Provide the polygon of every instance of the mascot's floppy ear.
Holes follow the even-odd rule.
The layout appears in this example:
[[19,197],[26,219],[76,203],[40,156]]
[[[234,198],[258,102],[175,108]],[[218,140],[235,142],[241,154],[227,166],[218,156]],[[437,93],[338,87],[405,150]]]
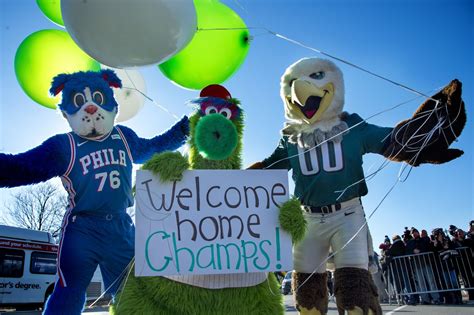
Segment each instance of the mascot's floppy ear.
[[99,72],[80,72],[72,74],[60,74],[53,78],[53,82],[49,91],[51,95],[55,96],[62,92],[64,88],[66,83],[73,78],[77,78],[81,77],[86,79],[87,75],[93,74],[94,76],[98,76],[102,79],[111,87],[118,88],[122,87],[121,81],[113,70],[108,69],[104,69]]
[[53,79],[50,90],[49,91],[51,95],[55,96],[59,94],[64,88],[66,82],[70,79],[71,75],[70,74],[66,74],[62,73],[64,74],[60,74],[53,78]]
[[122,88],[122,84],[121,81],[113,70],[107,69],[103,69],[105,70],[101,70],[100,73],[103,79],[107,82],[109,86],[116,88]]

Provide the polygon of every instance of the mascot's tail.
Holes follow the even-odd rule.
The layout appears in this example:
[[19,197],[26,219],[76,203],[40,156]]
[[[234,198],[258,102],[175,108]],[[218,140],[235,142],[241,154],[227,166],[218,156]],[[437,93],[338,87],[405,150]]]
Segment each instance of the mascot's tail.
[[466,118],[465,105],[462,99],[462,83],[456,79],[446,86],[439,92],[426,101],[421,105],[410,119],[401,122],[394,128],[386,150],[384,156],[393,161],[402,161],[414,166],[424,163],[441,164],[452,160],[462,155],[464,152],[458,149],[449,149],[450,144],[459,137],[466,123]]

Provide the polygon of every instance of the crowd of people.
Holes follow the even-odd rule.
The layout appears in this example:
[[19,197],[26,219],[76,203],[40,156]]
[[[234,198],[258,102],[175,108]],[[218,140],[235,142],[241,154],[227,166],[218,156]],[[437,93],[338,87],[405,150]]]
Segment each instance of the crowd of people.
[[404,232],[400,235],[394,235],[391,239],[386,235],[384,242],[378,247],[381,251],[380,261],[387,291],[394,292],[403,298],[401,302],[412,305],[420,304],[462,304],[461,288],[467,289],[469,296],[469,300],[474,300],[474,288],[474,278],[473,274],[474,266],[474,220],[472,220],[467,231],[452,225],[446,231],[441,228],[432,229],[430,236],[426,230],[419,230],[413,226],[410,230],[406,226]]

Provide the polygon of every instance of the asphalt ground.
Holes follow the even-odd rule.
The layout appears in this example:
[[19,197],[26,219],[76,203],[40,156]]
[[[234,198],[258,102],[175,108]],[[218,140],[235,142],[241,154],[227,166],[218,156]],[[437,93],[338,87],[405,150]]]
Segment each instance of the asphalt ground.
[[[415,306],[403,305],[402,306],[395,304],[390,305],[388,304],[381,304],[384,315],[407,315],[416,314],[439,315],[474,315],[474,302],[471,301],[470,303],[461,305],[419,305]],[[293,305],[293,297],[289,295],[284,296],[286,310],[284,315],[297,315],[298,313]],[[336,315],[338,314],[335,302],[330,300],[329,305],[328,315]]]
[[[382,304],[383,313],[387,315],[407,315],[416,314],[439,315],[474,315],[474,302],[473,301],[462,305],[420,305],[414,306],[404,305],[400,306],[395,304],[391,305],[387,304]],[[292,295],[286,295],[284,298],[286,310],[284,315],[296,315],[298,314],[293,305]],[[95,307],[87,310],[82,314],[91,315],[108,315],[108,307]],[[15,315],[40,315],[42,311],[12,311],[2,312],[0,309],[0,314]],[[338,314],[335,302],[330,300],[328,315],[336,315]]]

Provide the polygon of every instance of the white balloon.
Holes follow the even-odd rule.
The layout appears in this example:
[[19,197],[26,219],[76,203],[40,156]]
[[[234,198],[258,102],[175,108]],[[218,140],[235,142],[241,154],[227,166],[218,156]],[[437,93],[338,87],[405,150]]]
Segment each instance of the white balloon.
[[66,29],[79,47],[96,60],[110,67],[123,68],[155,64],[164,62],[185,47],[192,38],[196,30],[196,13],[193,0],[65,0],[61,0],[61,11]]
[[130,69],[126,70],[122,69],[117,69],[105,66],[102,66],[103,69],[113,69],[122,82],[122,88],[118,89],[114,88],[114,97],[119,106],[118,108],[119,112],[116,118],[116,122],[124,122],[134,117],[143,107],[145,100],[144,94],[146,94],[146,87],[144,78],[139,71]]

